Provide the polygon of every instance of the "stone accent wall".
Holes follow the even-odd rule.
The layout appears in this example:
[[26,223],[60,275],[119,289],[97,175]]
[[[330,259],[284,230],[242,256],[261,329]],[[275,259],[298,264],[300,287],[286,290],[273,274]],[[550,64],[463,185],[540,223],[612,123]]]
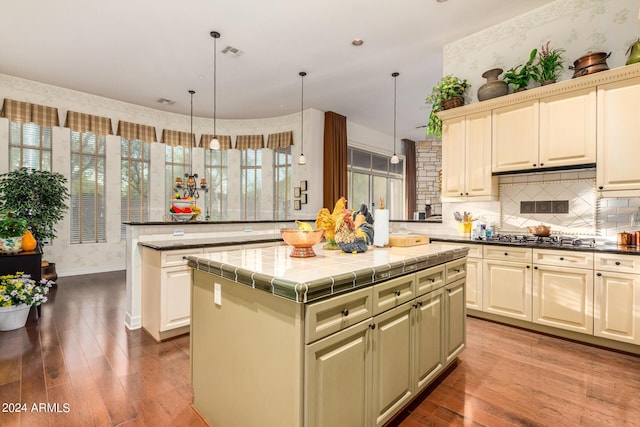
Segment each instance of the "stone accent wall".
[[442,204],[440,200],[441,194],[441,188],[440,173],[442,166],[442,144],[440,139],[434,138],[416,143],[416,165],[417,175],[416,179],[417,193],[416,201],[417,205],[414,211],[424,211],[425,205],[427,200],[431,201],[431,209],[432,215],[442,215]]

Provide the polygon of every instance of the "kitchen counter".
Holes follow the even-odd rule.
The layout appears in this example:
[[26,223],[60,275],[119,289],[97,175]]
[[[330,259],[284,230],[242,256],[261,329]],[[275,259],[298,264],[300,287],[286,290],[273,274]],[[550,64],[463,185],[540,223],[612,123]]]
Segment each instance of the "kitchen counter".
[[322,250],[323,243],[313,247],[317,257],[303,258],[293,258],[288,255],[291,251],[290,246],[278,245],[271,247],[187,256],[189,266],[266,292],[298,302],[305,303],[349,290],[366,286],[467,256],[468,249],[442,247],[436,244],[409,247],[371,248],[366,253],[350,254],[337,250]]
[[621,246],[609,241],[596,241],[596,247],[565,245],[559,245],[530,242],[517,242],[495,241],[473,240],[469,237],[458,235],[430,235],[430,242],[444,242],[479,245],[496,245],[505,246],[526,247],[557,250],[579,251],[597,253],[606,253],[636,255],[640,255],[640,247],[632,246]]
[[160,251],[184,249],[193,249],[211,247],[220,247],[241,245],[248,244],[255,244],[272,243],[276,244],[279,242],[283,243],[282,238],[249,238],[243,236],[243,237],[206,238],[182,240],[183,241],[170,240],[139,242],[138,245],[144,247]]

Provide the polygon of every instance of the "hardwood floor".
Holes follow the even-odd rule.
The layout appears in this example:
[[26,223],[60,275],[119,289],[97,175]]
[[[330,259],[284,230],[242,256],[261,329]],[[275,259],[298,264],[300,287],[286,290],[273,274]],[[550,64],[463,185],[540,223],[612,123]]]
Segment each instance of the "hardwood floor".
[[[124,271],[101,274],[61,278],[42,308],[42,319],[36,320],[32,312],[25,328],[0,334],[0,426],[200,426],[205,425],[190,407],[192,392],[189,385],[189,337],[183,336],[158,344],[143,329],[128,331],[123,324],[125,302]],[[470,318],[467,324],[467,348],[452,371],[417,400],[394,424],[405,427],[463,425],[506,426],[605,426],[640,425],[640,358],[566,341],[481,320]]]

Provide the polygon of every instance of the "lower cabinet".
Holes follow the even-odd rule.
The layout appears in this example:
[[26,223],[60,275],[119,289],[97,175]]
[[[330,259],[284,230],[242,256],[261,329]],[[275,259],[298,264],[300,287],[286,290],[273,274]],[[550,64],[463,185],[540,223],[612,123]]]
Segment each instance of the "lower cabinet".
[[445,359],[446,365],[450,364],[464,349],[466,344],[466,327],[465,319],[466,315],[465,304],[465,280],[461,279],[445,286],[444,301],[445,325]]
[[531,321],[531,291],[532,279],[531,266],[527,263],[491,260],[484,259],[483,264],[483,311],[491,313],[523,320]]
[[430,384],[444,368],[445,362],[443,343],[446,332],[444,326],[444,316],[445,308],[444,289],[440,288],[416,299],[415,305],[414,332],[414,377],[416,394]]

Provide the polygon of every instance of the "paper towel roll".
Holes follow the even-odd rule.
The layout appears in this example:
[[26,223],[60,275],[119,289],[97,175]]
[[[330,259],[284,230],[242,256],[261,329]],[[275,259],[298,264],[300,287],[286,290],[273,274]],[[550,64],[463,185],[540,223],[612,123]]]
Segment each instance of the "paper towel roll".
[[389,244],[389,209],[374,209],[374,245],[380,247],[385,246]]

